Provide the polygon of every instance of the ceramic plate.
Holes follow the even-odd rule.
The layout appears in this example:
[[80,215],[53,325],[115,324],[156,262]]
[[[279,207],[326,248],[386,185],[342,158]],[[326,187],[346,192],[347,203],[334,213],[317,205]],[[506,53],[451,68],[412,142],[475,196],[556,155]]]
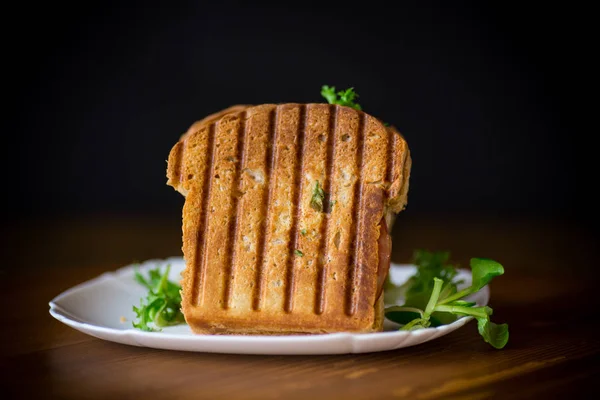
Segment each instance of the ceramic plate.
[[[193,334],[187,325],[166,328],[159,332],[145,332],[131,328],[135,315],[132,310],[132,305],[138,305],[141,298],[146,296],[146,290],[134,280],[134,265],[129,265],[114,272],[110,272],[71,288],[59,295],[50,302],[50,313],[53,317],[71,327],[98,338],[124,344],[162,349],[218,353],[257,354],[330,354],[365,353],[397,349],[421,344],[447,334],[461,327],[471,320],[471,317],[464,317],[449,325],[413,331],[399,331],[397,324],[386,320],[383,332],[362,334],[342,333],[311,335],[279,336],[227,335],[201,335]],[[179,257],[162,260],[150,260],[138,265],[141,272],[171,263],[170,280],[180,281],[180,274],[185,265],[183,259]],[[415,273],[415,266],[391,264],[390,279],[397,284],[404,282]],[[487,286],[469,299],[485,306],[489,300],[489,290]],[[465,281],[464,285],[470,285],[470,272],[462,269],[457,278]]]

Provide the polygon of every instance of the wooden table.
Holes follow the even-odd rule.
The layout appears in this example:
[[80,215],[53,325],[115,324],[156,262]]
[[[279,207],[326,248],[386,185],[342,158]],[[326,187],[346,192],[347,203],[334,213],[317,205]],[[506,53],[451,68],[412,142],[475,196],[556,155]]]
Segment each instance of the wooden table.
[[420,217],[407,213],[399,218],[394,229],[394,262],[408,262],[413,248],[452,249],[454,259],[466,265],[470,256],[484,256],[496,259],[505,265],[506,274],[491,284],[491,304],[495,310],[494,321],[510,323],[510,342],[503,351],[494,350],[479,337],[473,322],[455,332],[423,345],[394,351],[357,355],[315,356],[262,356],[189,353],[132,347],[99,340],[85,335],[54,320],[48,313],[48,300],[71,286],[134,261],[180,254],[179,215],[163,218],[102,217],[9,223],[2,233],[5,261],[0,270],[3,305],[1,382],[3,392],[11,398],[91,398],[136,399],[147,398],[350,399],[409,398],[413,399],[552,398],[582,398],[600,378],[598,306],[597,237],[576,224],[542,219],[428,216]]

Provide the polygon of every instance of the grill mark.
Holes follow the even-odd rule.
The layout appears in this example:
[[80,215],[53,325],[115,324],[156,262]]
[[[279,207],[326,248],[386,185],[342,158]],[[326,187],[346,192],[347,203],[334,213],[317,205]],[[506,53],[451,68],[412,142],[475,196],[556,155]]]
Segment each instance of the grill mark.
[[292,188],[294,200],[292,204],[295,208],[292,219],[290,232],[291,238],[288,250],[286,281],[284,308],[285,312],[291,313],[293,309],[293,301],[295,290],[295,278],[294,267],[296,254],[295,253],[299,239],[298,222],[301,218],[302,206],[301,208],[303,184],[302,174],[304,170],[304,152],[306,128],[307,109],[306,105],[300,105],[299,114],[298,130],[296,136],[298,139],[298,143],[296,147],[296,159],[299,159],[299,168],[295,168],[294,173],[294,183]]
[[406,149],[402,156],[402,158],[403,156],[401,169],[402,173],[402,177],[403,179],[402,184],[399,189],[398,192],[400,194],[402,193],[405,187],[408,183],[409,178],[408,180],[409,171],[407,169],[407,165],[409,158],[409,151],[406,147]]
[[[323,313],[325,308],[325,291],[327,271],[325,260],[325,255],[328,254],[329,246],[326,239],[330,229],[330,215],[326,213],[321,221],[320,230],[319,249],[317,254],[319,255],[318,264],[319,266],[318,271],[315,304],[315,314],[319,315]],[[330,112],[328,128],[329,132],[327,144],[326,167],[326,176],[323,183],[323,189],[325,193],[330,193],[332,185],[331,183],[334,173],[334,165],[333,161],[335,156],[336,138],[335,132],[337,127],[338,109],[334,104],[329,107]],[[329,198],[325,198],[325,203],[329,203]]]
[[397,134],[389,129],[388,131],[388,155],[386,177],[387,182],[391,185],[393,183],[394,173],[396,167],[395,165],[396,157],[394,156],[397,138]]
[[[207,260],[206,244],[206,240],[208,233],[208,206],[211,193],[212,182],[214,171],[214,158],[216,150],[216,142],[215,137],[216,127],[216,123],[212,123],[209,128],[207,143],[207,149],[211,149],[210,150],[206,164],[203,189],[202,192],[203,197],[201,211],[199,217],[199,223],[197,231],[196,250],[195,249],[194,268],[195,272],[192,284],[192,300],[194,305],[197,306],[202,303],[204,292],[204,284]],[[200,291],[200,286],[203,289]]]
[[263,196],[261,210],[262,223],[257,236],[257,258],[254,289],[252,304],[252,309],[256,311],[260,310],[262,303],[262,296],[264,289],[264,282],[266,275],[264,272],[264,261],[266,258],[267,247],[266,242],[266,231],[268,227],[270,205],[273,197],[273,192],[275,188],[274,182],[271,182],[271,174],[275,167],[277,132],[278,106],[271,110],[269,129],[270,141],[267,145],[265,160],[265,186],[266,190],[263,190]]
[[232,192],[232,204],[231,208],[235,210],[233,217],[229,222],[228,243],[226,254],[229,258],[224,265],[228,265],[228,269],[225,273],[225,279],[224,296],[222,306],[225,310],[229,308],[233,289],[233,284],[235,277],[235,268],[237,256],[237,246],[235,246],[239,235],[240,223],[240,208],[239,193],[242,189],[241,172],[246,164],[246,121],[247,113],[245,110],[240,116],[240,121],[237,134],[238,139],[235,157],[239,159],[233,179],[234,184],[237,180],[237,193]]
[[349,252],[350,258],[347,281],[346,300],[346,314],[349,316],[355,315],[356,311],[355,290],[357,286],[358,267],[357,263],[360,255],[361,245],[358,241],[358,233],[362,231],[363,219],[361,205],[363,195],[362,184],[362,176],[365,135],[366,126],[364,113],[359,113],[358,137],[356,163],[358,171],[358,178],[355,184],[354,195],[354,199],[352,207],[352,221],[356,221],[356,223],[352,223],[351,236],[353,239]]

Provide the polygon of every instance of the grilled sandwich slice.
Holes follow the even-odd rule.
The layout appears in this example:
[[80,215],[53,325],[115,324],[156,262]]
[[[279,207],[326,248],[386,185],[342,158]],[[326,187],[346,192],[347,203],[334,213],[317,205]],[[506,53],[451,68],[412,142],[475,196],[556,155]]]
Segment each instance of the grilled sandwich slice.
[[400,134],[366,113],[342,106],[322,104],[267,104],[256,106],[236,106],[196,122],[172,149],[168,159],[167,183],[186,196],[183,212],[183,251],[186,262],[182,283],[182,309],[188,324],[196,333],[274,334],[377,331],[383,328],[383,299],[381,288],[389,266],[390,241],[387,229],[406,204],[411,161],[407,144]]

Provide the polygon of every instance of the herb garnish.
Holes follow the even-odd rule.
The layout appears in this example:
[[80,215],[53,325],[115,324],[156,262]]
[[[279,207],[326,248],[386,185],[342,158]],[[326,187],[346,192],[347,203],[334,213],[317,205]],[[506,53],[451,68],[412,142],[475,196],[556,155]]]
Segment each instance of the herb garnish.
[[[343,91],[336,92],[335,87],[331,86],[323,85],[321,91],[321,95],[326,99],[329,104],[335,104],[349,107],[353,108],[357,110],[362,110],[362,107],[355,101],[359,96],[354,90],[354,88],[350,88]],[[386,122],[382,122],[385,127],[389,127],[392,125]]]
[[316,181],[315,188],[314,188],[310,203],[310,207],[317,211],[322,212],[323,212],[323,202],[325,198],[325,193],[322,187],[320,186],[319,181]]
[[304,255],[305,254],[301,251],[297,249],[295,251],[294,249],[294,253],[296,256],[303,257]]
[[355,100],[360,96],[355,92],[353,87],[336,93],[335,87],[331,86],[323,85],[321,91],[321,95],[327,100],[329,104],[335,104],[349,107],[353,108],[357,110],[362,110],[361,106]]
[[443,280],[445,285],[444,289],[444,293],[455,293],[458,282],[453,281],[457,274],[456,267],[448,263],[450,255],[448,252],[431,252],[418,249],[413,252],[413,258],[412,262],[417,266],[417,271],[406,283],[401,286],[397,287],[392,284],[388,277],[385,288],[385,300],[388,304],[394,302],[398,295],[403,294],[406,307],[413,307],[421,309],[425,308],[429,299],[434,286],[433,278],[436,277]]
[[180,293],[181,287],[177,284],[168,280],[170,265],[168,265],[162,275],[159,268],[153,269],[148,271],[148,278],[144,278],[138,270],[135,271],[135,280],[149,290],[148,294],[145,299],[140,299],[140,307],[133,306],[133,311],[136,313],[138,322],[133,321],[133,327],[145,331],[156,331],[163,327],[185,323],[184,317],[180,309],[181,305],[181,297]]
[[306,236],[307,232],[306,229],[303,229],[299,232],[304,236]]
[[[402,287],[406,292],[405,296],[406,300],[403,306],[393,306],[386,309],[386,317],[391,320],[403,324],[401,330],[411,330],[451,323],[459,317],[468,316],[474,317],[478,323],[478,331],[487,343],[498,349],[504,348],[509,338],[508,325],[504,324],[498,325],[491,322],[490,317],[494,311],[489,307],[476,307],[476,303],[464,301],[464,298],[478,291],[490,282],[494,277],[502,275],[504,271],[502,265],[493,260],[482,258],[471,258],[470,263],[472,274],[472,283],[470,287],[458,291],[456,286],[459,282],[454,280],[457,274],[455,267],[447,264],[449,253],[445,252],[432,253],[421,250],[415,252],[415,262],[418,268],[417,273]],[[387,285],[391,286],[388,280]]]

